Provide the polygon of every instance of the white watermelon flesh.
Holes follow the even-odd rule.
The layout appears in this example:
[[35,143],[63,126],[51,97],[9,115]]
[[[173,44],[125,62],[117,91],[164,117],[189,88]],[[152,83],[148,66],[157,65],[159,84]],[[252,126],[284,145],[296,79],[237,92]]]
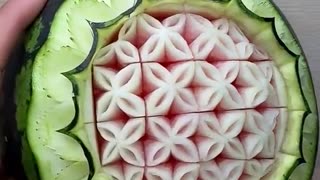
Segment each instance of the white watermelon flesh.
[[281,146],[287,117],[286,102],[286,93],[283,80],[277,68],[267,54],[248,39],[236,24],[227,19],[209,19],[193,14],[176,14],[163,19],[142,13],[126,22],[119,32],[117,40],[99,51],[93,63],[93,87],[95,103],[97,137],[96,142],[102,165],[106,172],[116,179],[122,180],[171,180],[189,180],[199,179],[208,180],[259,179],[268,173]]

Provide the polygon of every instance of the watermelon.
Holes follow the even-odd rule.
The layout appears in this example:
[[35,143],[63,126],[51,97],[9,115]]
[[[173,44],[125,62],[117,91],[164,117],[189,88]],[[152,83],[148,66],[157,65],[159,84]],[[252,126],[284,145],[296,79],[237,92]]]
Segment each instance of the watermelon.
[[51,0],[30,30],[20,54],[24,62],[15,76],[14,98],[8,98],[14,108],[18,140],[13,138],[20,147],[15,164],[22,164],[25,177],[34,180],[67,180],[102,180],[106,179],[125,180],[251,180],[310,179],[314,168],[318,139],[318,125],[317,108],[312,80],[303,50],[289,24],[274,3],[268,0],[112,0]]

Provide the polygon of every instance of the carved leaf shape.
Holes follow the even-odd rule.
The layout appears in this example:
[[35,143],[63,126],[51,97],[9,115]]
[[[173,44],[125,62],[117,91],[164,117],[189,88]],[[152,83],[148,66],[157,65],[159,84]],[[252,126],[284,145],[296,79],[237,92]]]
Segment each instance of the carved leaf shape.
[[205,180],[209,179],[220,180],[225,176],[222,173],[222,172],[218,166],[215,161],[208,161],[210,162],[201,163],[200,166],[200,178]]
[[245,35],[239,27],[238,25],[237,25],[233,22],[229,22],[229,31],[228,33],[229,35],[235,43],[245,42],[249,42],[249,41],[246,37]]
[[93,69],[94,77],[94,81],[97,86],[101,89],[107,91],[111,91],[113,88],[113,79],[115,78],[116,74],[116,72],[114,70],[101,67],[94,67]]
[[169,145],[162,142],[157,141],[153,141],[151,140],[145,144],[146,152],[146,162],[148,166],[155,166],[160,164],[164,162],[169,158],[171,150]]
[[105,165],[113,162],[119,159],[120,157],[119,150],[118,152],[117,142],[107,142],[107,144],[106,145],[104,150],[103,148],[102,160],[102,164]]
[[171,134],[171,128],[169,124],[168,123],[165,118],[159,117],[149,117],[148,120],[148,124],[147,122],[148,128],[148,134],[163,142],[165,142],[169,141],[168,137],[169,138]]
[[119,148],[119,152],[123,160],[130,164],[137,166],[143,166],[145,165],[144,158],[144,154],[143,150],[142,145],[141,143],[136,143],[129,146],[121,146],[123,147]]
[[199,128],[197,132],[198,135],[211,138],[214,139],[218,138],[223,133],[221,129],[220,124],[215,114],[213,113],[201,113],[199,119]]
[[192,112],[198,109],[197,103],[193,93],[192,90],[193,89],[182,88],[184,89],[178,89],[173,103],[173,111],[176,113],[185,113]]
[[227,111],[223,113],[220,113],[218,117],[221,127],[222,132],[224,133],[224,137],[228,138],[229,139],[233,138],[239,135],[243,128],[246,116],[245,117],[245,112],[244,112],[240,110],[238,111]]
[[168,57],[169,61],[178,61],[191,60],[193,59],[193,55],[187,43],[181,35],[177,33],[169,32],[171,33],[165,34],[167,35],[160,38],[166,39],[165,40],[165,49],[166,57]]
[[245,151],[243,146],[239,140],[238,138],[232,138],[234,139],[229,139],[227,143],[226,143],[223,151],[222,154],[225,157],[233,159],[245,159],[246,157]]
[[130,17],[122,27],[119,32],[118,38],[119,40],[123,40],[131,42],[133,44],[135,44],[137,35],[137,18],[135,17]]
[[144,76],[149,86],[150,83],[150,90],[153,90],[158,88],[159,87],[163,87],[168,86],[168,83],[171,82],[171,75],[169,71],[164,67],[161,65],[157,63],[149,63],[143,65],[143,70]]
[[220,71],[225,82],[230,83],[234,82],[237,77],[239,73],[240,68],[240,64],[239,61],[226,61],[228,62],[224,62],[216,63],[215,65],[219,70]]
[[146,174],[145,172],[146,179],[151,180],[171,180],[172,178],[172,168],[170,166],[164,165],[159,165],[161,166],[152,167],[148,167],[146,170]]
[[244,168],[244,161],[236,160],[225,160],[220,163],[219,162],[219,166],[222,171],[224,175],[225,179],[232,180],[238,180],[243,172]]
[[177,159],[183,162],[197,162],[199,161],[199,157],[197,149],[194,143],[190,140],[186,138],[180,137],[173,137],[175,138],[171,139],[174,145],[171,150],[172,155]]
[[194,93],[197,103],[199,106],[199,110],[202,111],[209,111],[215,109],[215,107],[219,104],[222,99],[224,95],[224,93],[223,88],[221,91],[221,88],[209,87],[199,87],[201,88],[196,88],[195,93]]
[[185,14],[177,14],[172,16],[171,16],[162,21],[163,26],[170,30],[178,33],[182,35],[184,34],[184,31],[186,23],[186,19],[187,19]]
[[155,34],[157,35],[152,35],[142,46],[140,50],[141,61],[144,62],[159,62],[163,60],[165,56],[166,44],[166,37],[163,37],[163,35],[161,35]]
[[145,115],[145,106],[144,102],[142,98],[134,94],[129,93],[125,93],[121,92],[120,94],[119,92],[117,99],[117,103],[120,109],[124,112],[131,117],[140,117]]
[[117,106],[117,104],[113,97],[113,93],[109,92],[104,94],[98,99],[97,104],[97,121],[99,122],[106,121],[110,121],[112,117],[113,117],[119,113],[119,109]]
[[172,77],[174,80],[176,87],[180,88],[189,87],[192,82],[194,78],[195,72],[195,63],[193,62],[187,62],[183,63],[179,63],[171,67],[171,73]]
[[229,21],[225,18],[222,18],[212,21],[212,23],[216,29],[220,31],[219,32],[227,34],[229,31]]
[[218,138],[213,138],[199,137],[197,140],[197,145],[200,158],[201,161],[208,161],[212,160],[216,157],[223,151],[224,145],[221,141],[219,142]]
[[127,145],[132,144],[139,140],[145,133],[145,119],[143,118],[139,118],[137,119],[132,119],[128,121],[122,129],[121,132],[120,137],[118,137],[122,144],[126,144]]
[[214,28],[211,22],[207,19],[202,17],[202,16],[194,14],[187,14],[186,17],[187,17],[186,21],[185,34],[185,38],[189,44],[190,43],[192,42],[197,38],[198,38],[200,34],[202,34],[206,30],[210,29],[214,29]]
[[241,142],[243,145],[244,149],[246,153],[246,159],[251,159],[257,156],[262,150],[264,146],[263,138],[260,136],[255,134],[251,134],[249,133],[242,136],[241,137]]
[[158,115],[162,115],[166,114],[169,110],[172,104],[176,94],[177,93],[173,91],[169,89],[170,90],[168,90],[164,88],[160,88],[154,91],[146,97],[146,101],[147,111],[149,116]]
[[203,33],[201,34],[190,44],[190,48],[195,59],[200,60],[207,60],[210,54],[213,50],[215,46],[216,42],[214,39],[215,34],[209,32],[207,33]]
[[174,172],[173,180],[193,180],[198,179],[199,175],[200,165],[198,164],[192,164],[180,163],[175,167]]
[[142,168],[126,164],[123,168],[124,168],[125,180],[142,180],[144,175],[144,168]]
[[209,87],[216,87],[216,84],[224,79],[223,78],[221,75],[220,71],[213,65],[207,62],[202,62],[198,61],[195,65],[195,70],[194,83],[199,86],[204,87],[202,86]]
[[199,115],[197,114],[189,114],[185,115],[180,115],[175,118],[174,118],[173,122],[172,133],[177,136],[187,138],[193,135],[196,131],[198,127],[199,119]]
[[131,64],[120,70],[116,76],[113,85],[114,83],[114,88],[119,89],[126,92],[131,92],[133,93],[137,91],[141,86],[142,77],[141,66],[138,64]]

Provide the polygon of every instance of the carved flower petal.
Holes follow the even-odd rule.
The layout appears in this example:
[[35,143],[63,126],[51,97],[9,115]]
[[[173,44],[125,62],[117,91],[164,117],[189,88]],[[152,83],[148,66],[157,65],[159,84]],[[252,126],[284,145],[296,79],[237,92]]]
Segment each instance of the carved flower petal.
[[245,42],[249,42],[249,41],[246,37],[245,35],[239,27],[233,22],[229,22],[229,31],[228,33],[229,35],[235,43]]
[[116,72],[114,70],[101,67],[94,67],[93,69],[94,77],[94,81],[97,86],[103,90],[110,91],[114,88],[113,85],[113,80],[116,75]]
[[137,18],[135,17],[131,17],[122,27],[119,32],[118,38],[121,40],[123,40],[131,42],[132,44],[136,44],[137,30]]
[[177,137],[173,137],[175,138],[171,139],[174,145],[171,150],[172,155],[178,160],[182,161],[183,162],[197,162],[199,161],[199,157],[197,149],[194,143],[190,140],[186,138]]
[[198,127],[199,121],[199,115],[197,114],[188,114],[184,115],[180,115],[175,118],[174,118],[173,122],[172,133],[176,135],[177,136],[184,137],[186,138],[192,136],[196,131]]
[[250,58],[250,59],[255,61],[264,60],[269,60],[270,58],[267,53],[268,52],[266,52],[262,50],[258,47],[255,45],[254,46],[254,51],[251,57]]
[[199,110],[202,111],[210,111],[214,109],[221,101],[224,95],[224,93],[223,89],[216,87],[204,87],[200,88],[196,88],[194,93],[197,103],[199,106]]
[[241,42],[237,44],[236,43],[236,47],[239,57],[240,60],[248,60],[252,55],[254,51],[254,47],[251,43],[247,42]]
[[239,59],[239,56],[236,47],[235,43],[232,40],[228,35],[221,33],[219,33],[215,40],[215,44],[214,48],[209,57],[211,61],[212,60],[235,60]]
[[136,47],[129,42],[127,41],[117,41],[115,45],[115,50],[117,57],[119,63],[125,65],[131,63],[136,63],[140,62],[140,58],[139,53]]
[[220,135],[223,134],[220,124],[215,114],[213,113],[201,113],[199,119],[199,128],[197,132],[198,135],[211,138],[214,139],[219,138]]
[[167,142],[171,140],[167,139],[170,137],[171,133],[171,129],[170,125],[166,120],[164,117],[149,117],[147,120],[147,133],[150,135],[163,142]]
[[280,114],[280,110],[275,108],[268,108],[261,112],[261,114],[262,114],[265,121],[264,124],[263,128],[265,132],[269,132],[273,131],[275,127],[277,122],[277,118],[278,118]]
[[224,62],[216,63],[215,65],[219,70],[221,72],[222,76],[226,82],[230,83],[234,82],[237,77],[239,74],[240,66],[240,62],[238,61],[228,61]]
[[166,36],[165,47],[166,56],[169,60],[170,61],[178,61],[191,60],[193,59],[193,55],[187,43],[180,34],[176,33],[168,33],[167,38]]
[[139,88],[141,88],[142,75],[141,66],[138,64],[131,64],[120,70],[116,76],[114,82],[114,87],[123,91],[130,92],[134,93],[134,92],[138,91]]
[[97,121],[99,122],[106,121],[110,121],[111,119],[112,118],[120,112],[119,108],[118,107],[115,100],[111,97],[113,97],[113,93],[109,92],[104,94],[98,99],[97,104]]
[[257,85],[258,84],[263,84],[266,82],[268,82],[263,72],[259,69],[257,65],[251,62],[246,61],[242,61],[240,64],[240,68],[239,75],[236,81],[236,84],[241,86],[244,87],[253,87]]
[[117,102],[118,105],[121,110],[131,117],[141,117],[145,115],[145,106],[144,102],[142,98],[136,95],[129,93],[122,93],[118,95]]
[[262,151],[258,154],[258,157],[263,158],[274,158],[275,156],[276,148],[275,150],[276,146],[276,140],[275,136],[273,132],[272,132],[269,134],[265,137],[264,136],[263,143],[263,147]]
[[197,103],[193,93],[191,89],[183,88],[185,89],[181,89],[177,90],[177,93],[174,100],[173,105],[172,111],[175,113],[185,113],[192,112],[198,109]]
[[221,125],[221,128],[224,133],[224,136],[228,138],[233,138],[239,135],[240,131],[241,132],[244,125],[245,119],[246,118],[245,113],[244,111],[239,110],[237,111],[227,111],[219,114],[218,118]]
[[241,96],[243,99],[247,108],[253,108],[258,106],[265,102],[269,96],[269,92],[267,87],[260,84],[261,85],[257,84],[256,85],[255,87],[241,88],[240,91]]
[[146,100],[147,112],[149,116],[160,115],[165,115],[169,111],[174,99],[176,92],[173,91],[169,89],[170,90],[166,90],[165,88],[160,88],[154,91],[146,97]]
[[195,59],[200,60],[206,60],[215,47],[216,41],[214,41],[212,36],[214,36],[214,34],[210,33],[202,33],[190,44],[190,48]]
[[200,178],[206,180],[212,179],[217,180],[223,179],[224,175],[223,176],[222,172],[218,166],[215,161],[208,161],[210,162],[201,163],[200,166]]
[[229,140],[228,141],[225,145],[224,149],[222,153],[223,156],[228,158],[235,159],[246,159],[246,156],[245,151],[243,146],[239,140],[238,138],[234,138]]
[[122,142],[123,143],[128,144],[132,144],[139,140],[145,133],[145,119],[143,118],[139,118],[137,119],[132,119],[127,122],[123,128],[122,128],[120,137],[118,137]]
[[233,180],[238,180],[243,172],[244,168],[244,161],[236,160],[223,160],[223,161],[219,163],[219,167],[222,171],[224,176],[224,179]]
[[112,165],[104,166],[103,169],[104,172],[109,175],[114,179],[119,180],[126,180],[124,174],[122,170],[122,166],[119,164],[116,164]]
[[102,160],[102,164],[105,165],[106,165],[115,161],[119,159],[120,157],[119,150],[118,152],[117,142],[107,142],[105,148],[104,150],[103,148]]
[[[264,127],[266,126],[266,122],[263,116],[258,111],[254,110],[247,110],[246,113],[246,120],[243,129],[243,131],[256,134],[263,135],[264,133],[265,128],[269,128],[270,127]],[[272,129],[268,130],[270,131]]]
[[142,180],[144,175],[144,168],[134,166],[127,164],[125,164],[123,168],[124,170],[124,172],[125,180]]
[[229,21],[225,18],[222,18],[212,21],[212,23],[216,29],[220,31],[219,32],[227,34],[229,31]]
[[189,43],[193,42],[196,38],[198,38],[200,34],[201,34],[207,30],[215,29],[211,22],[207,19],[202,17],[202,16],[194,14],[187,14],[186,16],[187,18],[185,30],[186,30],[185,35],[185,37],[184,37],[187,41]]
[[195,63],[193,62],[186,62],[182,63],[178,63],[170,67],[170,70],[175,83],[176,87],[182,88],[190,86],[194,78],[195,72]]
[[171,16],[162,21],[162,23],[165,27],[171,31],[177,32],[178,33],[182,35],[183,35],[186,23],[186,19],[187,19],[185,14],[178,14]]
[[112,60],[114,60],[116,55],[115,52],[114,44],[113,43],[111,44],[107,45],[109,46],[104,47],[98,51],[98,52],[94,58],[93,63],[95,65],[106,65],[112,62]]
[[246,162],[245,167],[243,172],[244,174],[249,175],[256,178],[260,178],[266,175],[271,169],[274,162],[274,160],[272,159],[265,159],[261,160],[251,160]]
[[121,122],[111,121],[107,122],[98,123],[97,126],[98,130],[101,136],[107,141],[117,141],[118,138],[121,132],[121,129],[123,125]]
[[142,144],[139,142],[129,146],[123,146],[119,148],[119,152],[123,160],[130,164],[137,166],[143,166],[145,165],[144,158],[144,154]]
[[261,136],[254,134],[249,133],[242,135],[240,138],[243,145],[244,149],[246,153],[246,159],[251,159],[257,156],[262,150],[264,145],[263,138]]
[[143,72],[145,80],[148,84],[150,86],[152,86],[147,89],[149,90],[153,90],[158,88],[159,87],[165,87],[170,85],[171,79],[171,74],[166,68],[161,65],[157,63],[149,63],[143,65]]
[[162,142],[149,140],[151,141],[146,142],[145,147],[146,158],[146,162],[148,166],[154,166],[163,163],[169,159],[171,150],[169,145]]
[[199,175],[200,166],[199,164],[179,163],[179,165],[178,163],[174,169],[174,171],[173,180],[194,180],[198,179]]
[[142,63],[143,62],[159,62],[164,60],[165,59],[166,41],[167,37],[168,36],[159,34],[160,35],[153,35],[144,43],[140,49],[140,54]]
[[212,160],[216,157],[223,151],[224,145],[225,144],[220,141],[219,143],[219,138],[213,138],[199,137],[196,142],[196,146],[197,145],[200,157],[200,161],[208,161]]
[[145,175],[147,180],[172,180],[172,169],[169,165],[163,164],[165,165],[161,165],[154,167],[147,167]]
[[199,61],[195,63],[196,68],[195,71],[194,81],[195,85],[197,85],[203,87],[203,86],[208,87],[214,87],[218,86],[216,84],[219,82],[223,81],[223,77],[221,75],[220,71],[213,65],[207,62],[201,61],[201,62]]
[[223,109],[228,110],[244,108],[245,106],[244,100],[243,99],[242,94],[240,94],[236,88],[231,84],[225,84],[225,88],[220,91],[224,90],[224,95],[221,101],[220,106]]
[[144,44],[147,39],[149,39],[149,37],[162,31],[163,27],[163,26],[160,21],[153,17],[147,14],[141,14],[143,15],[139,15],[137,21],[137,25],[138,37],[139,37],[138,41],[138,45]]

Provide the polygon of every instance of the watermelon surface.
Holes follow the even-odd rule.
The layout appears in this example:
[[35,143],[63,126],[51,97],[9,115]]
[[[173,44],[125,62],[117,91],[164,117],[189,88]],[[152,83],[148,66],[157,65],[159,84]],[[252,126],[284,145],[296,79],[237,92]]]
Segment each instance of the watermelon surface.
[[25,44],[25,63],[16,79],[16,112],[17,126],[21,140],[22,163],[28,179],[59,180],[73,179],[78,180],[90,179],[97,180],[111,179],[122,180],[207,180],[310,179],[313,171],[318,137],[318,123],[317,110],[311,77],[303,52],[289,25],[275,5],[268,0],[133,0],[63,0],[49,1],[43,13],[31,29]]

